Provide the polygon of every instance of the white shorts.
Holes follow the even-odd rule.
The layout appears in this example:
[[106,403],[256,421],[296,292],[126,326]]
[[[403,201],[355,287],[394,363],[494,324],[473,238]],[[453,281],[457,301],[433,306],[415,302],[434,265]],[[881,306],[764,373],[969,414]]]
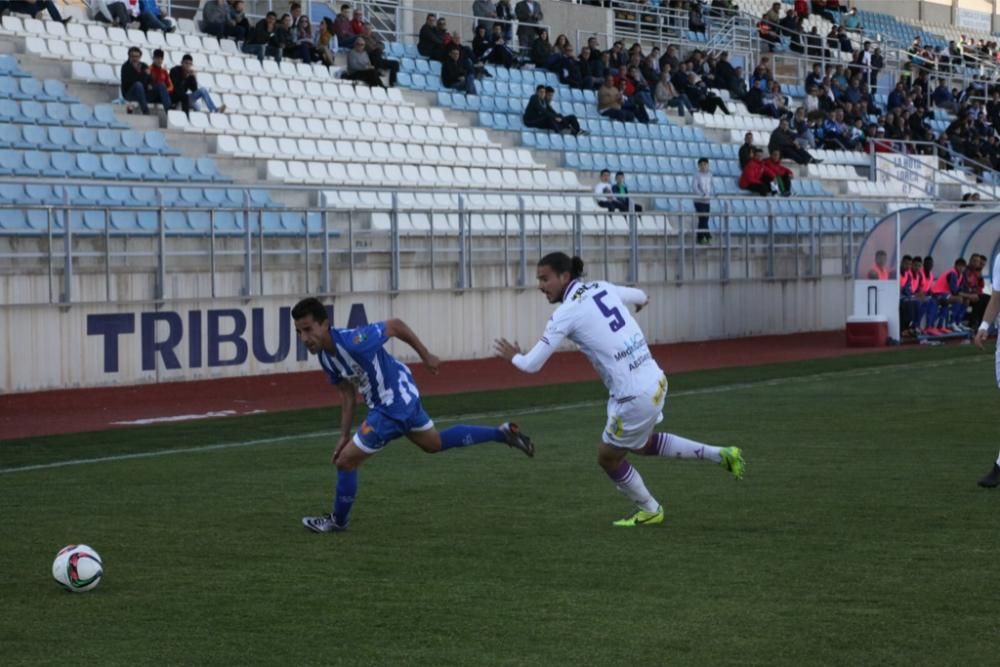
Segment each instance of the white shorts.
[[627,399],[610,398],[607,406],[608,418],[607,425],[602,435],[603,442],[614,447],[629,449],[640,449],[645,445],[657,424],[663,420],[663,408],[668,388],[666,375],[649,391]]

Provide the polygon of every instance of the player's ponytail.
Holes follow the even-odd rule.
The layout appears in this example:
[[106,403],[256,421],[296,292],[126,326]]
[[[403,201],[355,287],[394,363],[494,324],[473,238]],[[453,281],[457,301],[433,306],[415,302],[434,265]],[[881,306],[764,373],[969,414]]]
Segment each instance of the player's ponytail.
[[580,257],[576,256],[571,257],[564,253],[560,252],[555,252],[545,256],[538,262],[538,266],[547,266],[551,268],[558,274],[569,273],[573,279],[578,279],[584,275],[584,262]]

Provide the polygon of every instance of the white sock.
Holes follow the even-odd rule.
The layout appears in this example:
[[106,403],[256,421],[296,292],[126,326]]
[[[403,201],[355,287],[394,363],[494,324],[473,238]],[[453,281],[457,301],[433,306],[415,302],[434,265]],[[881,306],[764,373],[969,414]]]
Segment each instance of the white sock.
[[722,462],[720,448],[692,440],[671,433],[654,433],[641,451],[645,455],[653,455],[663,457],[683,459],[704,459],[716,462]]
[[623,460],[619,466],[613,471],[607,472],[608,476],[614,481],[618,490],[636,504],[640,509],[650,512],[656,512],[660,506],[659,502],[651,496],[638,472],[627,460]]
[[998,454],[998,457],[995,464],[1000,465],[1000,454]]

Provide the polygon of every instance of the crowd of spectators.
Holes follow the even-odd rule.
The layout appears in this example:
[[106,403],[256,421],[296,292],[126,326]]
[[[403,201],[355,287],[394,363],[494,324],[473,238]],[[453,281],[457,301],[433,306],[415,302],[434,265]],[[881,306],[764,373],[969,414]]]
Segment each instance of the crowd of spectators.
[[[143,31],[156,30],[169,33],[176,29],[174,22],[162,12],[156,0],[93,0],[89,3],[89,15],[95,20],[116,25],[124,29],[130,27],[134,24]],[[39,7],[45,5],[55,5],[49,0],[34,0],[29,3]],[[50,15],[55,19],[55,15],[49,10]]]
[[[152,63],[148,64],[142,61],[142,50],[134,46],[129,48],[127,61],[122,64],[120,72],[120,87],[122,95],[130,104],[134,104],[143,114],[150,114],[150,103],[159,104],[165,111],[179,106],[186,113],[199,108],[202,102],[210,113],[226,111],[225,105],[217,106],[208,90],[198,84],[192,56],[186,53],[182,58],[181,62],[168,70],[164,63],[165,55],[163,50],[155,49],[152,54]],[[130,105],[129,112],[134,108]]]
[[272,58],[280,62],[284,57],[307,63],[319,63],[332,68],[337,51],[346,51],[347,68],[343,77],[373,86],[387,87],[382,78],[382,72],[388,73],[388,86],[395,86],[400,63],[386,56],[384,38],[375,31],[360,9],[354,9],[348,4],[341,5],[339,13],[333,18],[325,17],[314,25],[304,12],[300,2],[291,2],[288,12],[280,16],[271,10],[260,20],[252,24],[245,13],[245,0],[208,0],[202,10],[202,31],[221,39],[234,39],[244,53],[257,56],[260,60]]

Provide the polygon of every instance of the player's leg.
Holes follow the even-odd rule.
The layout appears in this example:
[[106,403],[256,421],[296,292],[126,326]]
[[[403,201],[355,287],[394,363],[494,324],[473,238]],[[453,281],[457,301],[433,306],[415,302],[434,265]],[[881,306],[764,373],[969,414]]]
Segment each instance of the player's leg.
[[978,486],[985,488],[995,488],[1000,485],[1000,453],[997,458],[991,469],[991,471],[978,481]]
[[506,444],[523,452],[530,457],[534,455],[534,446],[530,438],[520,430],[519,426],[512,422],[507,422],[497,427],[489,427],[470,425],[456,425],[439,432],[421,406],[407,422],[406,437],[427,453],[437,453],[446,450],[493,442]]
[[387,443],[401,435],[395,423],[378,412],[373,410],[368,415],[352,438],[337,455],[334,462],[337,468],[337,479],[331,512],[317,517],[303,517],[302,522],[307,529],[320,533],[336,532],[346,529],[358,490],[358,469],[362,463],[383,448]]
[[[995,488],[1000,485],[1000,456],[999,454],[991,469],[985,476],[978,481],[979,486],[985,488]],[[1000,387],[1000,336],[998,336],[996,356],[995,357],[995,370],[998,387]]]
[[628,449],[601,442],[598,451],[598,463],[615,485],[617,489],[637,506],[637,511],[628,517],[614,522],[615,526],[632,527],[642,525],[650,525],[663,522],[664,516],[662,507],[647,489],[641,476],[627,459]]
[[742,479],[745,467],[741,449],[737,447],[719,447],[699,442],[670,433],[655,432],[650,435],[644,447],[636,452],[645,456],[656,456],[668,458],[706,460],[718,463],[730,471],[737,480]]

